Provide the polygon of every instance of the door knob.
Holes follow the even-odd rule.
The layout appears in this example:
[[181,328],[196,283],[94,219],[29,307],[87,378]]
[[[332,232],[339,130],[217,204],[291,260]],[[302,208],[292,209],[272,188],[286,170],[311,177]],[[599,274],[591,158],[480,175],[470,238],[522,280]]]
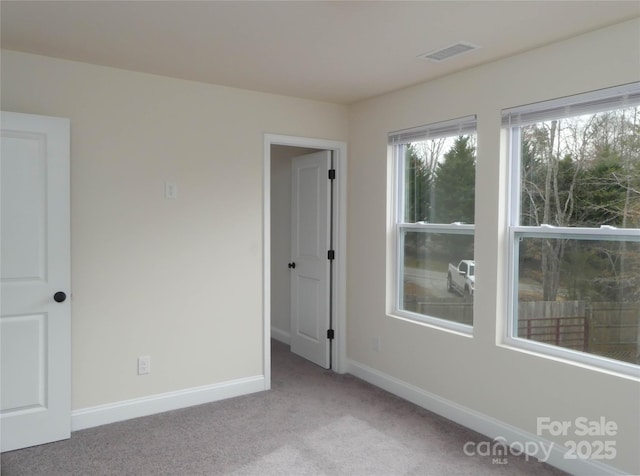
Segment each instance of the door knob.
[[54,294],[54,297],[53,297],[56,302],[61,303],[65,301],[67,296],[66,295],[64,292],[60,291]]
[[295,262],[292,262],[288,264],[288,268],[291,269],[291,268],[295,269],[296,265]]

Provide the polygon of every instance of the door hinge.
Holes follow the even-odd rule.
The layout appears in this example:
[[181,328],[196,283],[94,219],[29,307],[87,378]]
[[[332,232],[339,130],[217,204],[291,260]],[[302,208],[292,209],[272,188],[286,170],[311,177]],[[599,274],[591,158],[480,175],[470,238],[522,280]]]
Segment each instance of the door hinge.
[[335,258],[335,251],[333,250],[328,250],[328,260],[334,260]]
[[335,169],[332,169],[328,170],[328,179],[330,180],[334,180],[336,177],[336,173]]
[[328,329],[327,332],[327,339],[332,340],[334,339],[334,330],[332,329]]

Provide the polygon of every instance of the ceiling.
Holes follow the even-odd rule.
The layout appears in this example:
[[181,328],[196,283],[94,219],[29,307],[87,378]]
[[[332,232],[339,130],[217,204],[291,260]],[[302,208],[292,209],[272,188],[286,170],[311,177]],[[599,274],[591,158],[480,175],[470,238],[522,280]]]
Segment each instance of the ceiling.
[[[640,16],[640,1],[248,1],[19,1],[1,0],[1,43],[3,48],[185,79],[266,92],[346,104],[405,87],[596,29]],[[430,62],[416,56],[460,42],[472,43],[482,48],[440,63]]]

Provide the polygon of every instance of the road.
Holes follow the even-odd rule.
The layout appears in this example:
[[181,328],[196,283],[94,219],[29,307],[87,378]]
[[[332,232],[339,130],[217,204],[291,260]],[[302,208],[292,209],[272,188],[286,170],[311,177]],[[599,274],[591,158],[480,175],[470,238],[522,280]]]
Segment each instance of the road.
[[451,297],[451,293],[448,292],[446,283],[447,273],[425,269],[405,267],[404,270],[404,278],[406,282],[412,283],[428,290],[430,296],[440,298]]
[[[425,269],[405,267],[405,281],[411,283],[415,284],[428,290],[428,296],[439,298],[445,298],[458,295],[454,293],[447,292],[446,283],[447,273]],[[540,301],[542,294],[542,286],[540,283],[521,281],[519,284],[519,291],[525,293],[529,296],[539,296]],[[560,289],[558,294],[563,294],[564,290]]]

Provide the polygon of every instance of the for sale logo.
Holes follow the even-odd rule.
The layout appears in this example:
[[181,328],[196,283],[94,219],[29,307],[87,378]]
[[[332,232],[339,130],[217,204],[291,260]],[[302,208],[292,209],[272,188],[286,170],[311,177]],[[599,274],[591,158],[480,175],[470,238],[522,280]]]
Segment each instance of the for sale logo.
[[508,464],[508,456],[523,456],[527,462],[533,457],[542,462],[548,461],[553,447],[553,442],[546,445],[542,442],[528,441],[512,441],[508,443],[506,438],[499,436],[490,442],[488,441],[475,442],[471,441],[466,442],[463,447],[463,452],[468,456],[480,456],[491,457],[493,465],[504,465]]
[[[585,417],[579,417],[574,420],[553,420],[548,417],[537,417],[537,436],[572,437],[563,443],[568,449],[564,456],[565,459],[579,459],[610,460],[616,458],[616,441],[610,438],[617,435],[618,429],[617,423],[602,417],[596,420],[591,420]],[[592,437],[588,439],[579,439],[575,437]]]

